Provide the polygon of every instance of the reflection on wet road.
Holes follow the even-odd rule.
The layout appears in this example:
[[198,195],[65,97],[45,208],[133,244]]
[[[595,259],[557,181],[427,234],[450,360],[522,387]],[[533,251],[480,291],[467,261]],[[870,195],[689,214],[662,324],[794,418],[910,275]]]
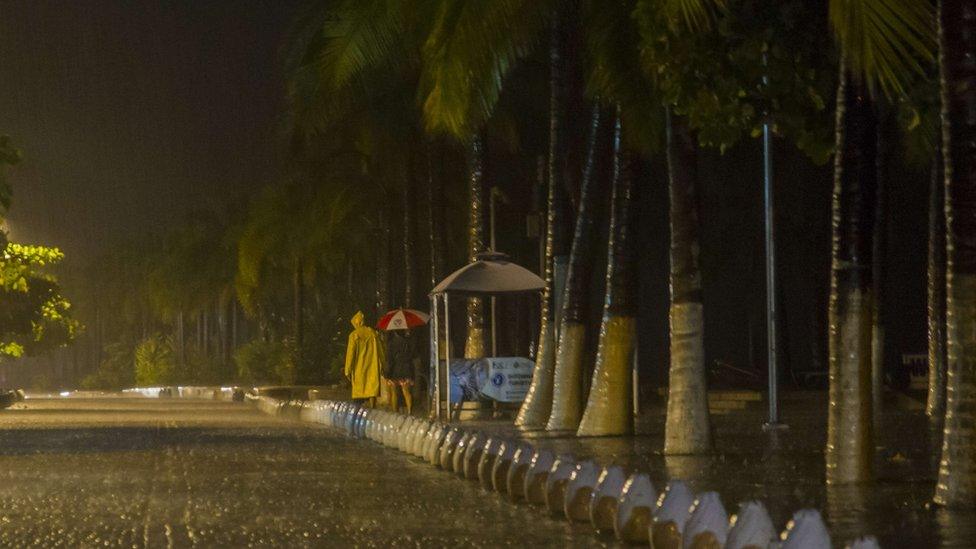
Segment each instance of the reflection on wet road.
[[243,404],[197,401],[124,399],[80,400],[30,400],[0,414],[0,546],[230,546],[258,545],[317,546],[405,546],[592,545],[598,542],[585,527],[574,527],[522,505],[518,506],[399,453],[311,426],[268,417]]
[[808,506],[822,511],[836,545],[841,546],[863,534],[875,535],[884,547],[976,547],[976,512],[943,510],[931,505],[941,444],[940,431],[933,431],[922,411],[887,406],[877,450],[876,481],[870,485],[828,486],[824,483],[824,447],[826,440],[826,395],[822,392],[796,392],[781,400],[781,412],[790,429],[765,433],[760,427],[765,419],[762,409],[712,416],[718,453],[708,456],[662,456],[664,415],[663,406],[649,407],[638,425],[640,435],[631,437],[596,438],[552,437],[543,433],[532,440],[536,446],[595,460],[602,465],[616,462],[627,469],[647,472],[656,486],[662,487],[669,478],[685,479],[697,491],[718,490],[727,509],[734,509],[739,502],[756,499],[765,503],[777,527],[782,527],[794,511]]

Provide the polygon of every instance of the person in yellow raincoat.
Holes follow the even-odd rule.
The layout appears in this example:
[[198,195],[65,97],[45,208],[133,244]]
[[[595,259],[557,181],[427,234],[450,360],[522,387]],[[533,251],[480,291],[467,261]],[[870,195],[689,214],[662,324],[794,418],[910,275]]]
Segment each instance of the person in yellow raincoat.
[[354,329],[349,335],[345,363],[344,374],[351,384],[351,399],[366,399],[369,406],[375,406],[375,399],[380,393],[380,378],[385,362],[385,345],[378,332],[369,326],[364,325],[364,315],[361,311],[357,311],[350,321]]

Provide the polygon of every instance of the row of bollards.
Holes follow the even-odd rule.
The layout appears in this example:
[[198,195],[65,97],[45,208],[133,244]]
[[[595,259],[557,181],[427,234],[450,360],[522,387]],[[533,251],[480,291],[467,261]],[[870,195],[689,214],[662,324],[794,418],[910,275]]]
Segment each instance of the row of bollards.
[[[588,522],[600,533],[609,534],[626,543],[647,544],[659,549],[697,548],[818,549],[831,547],[830,536],[819,512],[813,508],[796,511],[779,536],[766,507],[759,501],[742,502],[730,518],[717,492],[694,493],[682,480],[671,480],[659,494],[647,474],[638,472],[628,475],[619,465],[601,467],[591,460],[578,460],[570,455],[554,455],[547,449],[537,449],[525,442],[406,415],[362,407],[352,402],[324,401],[289,403],[265,397],[253,398],[261,411],[274,414],[282,413],[285,407],[298,407],[298,418],[339,429],[357,438],[365,438],[412,455],[467,480],[477,481],[485,489],[497,492],[511,500],[544,507],[553,516],[563,517],[572,522]],[[879,547],[874,537],[862,537],[849,544],[851,549],[869,549]]]

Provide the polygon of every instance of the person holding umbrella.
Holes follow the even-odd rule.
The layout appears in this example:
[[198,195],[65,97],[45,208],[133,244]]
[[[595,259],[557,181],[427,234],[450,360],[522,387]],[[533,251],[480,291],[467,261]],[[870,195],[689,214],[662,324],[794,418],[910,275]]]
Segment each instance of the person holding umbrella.
[[392,330],[387,346],[387,364],[386,379],[390,392],[390,403],[392,411],[397,412],[399,408],[398,396],[398,388],[402,393],[407,414],[412,414],[412,388],[414,384],[414,374],[415,362],[419,362],[409,329]]
[[412,388],[414,384],[415,367],[420,360],[413,339],[410,334],[410,328],[425,325],[429,317],[422,312],[410,309],[396,309],[383,316],[377,324],[378,329],[392,332],[387,344],[387,369],[385,373],[386,379],[390,393],[390,404],[392,411],[396,412],[399,408],[399,397],[398,392],[402,392],[407,414],[412,413]]

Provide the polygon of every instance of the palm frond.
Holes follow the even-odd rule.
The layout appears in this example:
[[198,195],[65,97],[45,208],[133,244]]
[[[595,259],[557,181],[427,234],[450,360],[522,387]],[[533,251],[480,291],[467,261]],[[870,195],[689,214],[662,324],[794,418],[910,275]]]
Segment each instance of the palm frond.
[[699,31],[710,28],[713,16],[713,9],[724,7],[726,0],[650,0],[660,3],[664,13],[673,27],[680,23],[688,30]]
[[909,78],[924,73],[924,64],[934,62],[936,42],[934,11],[930,2],[922,0],[829,0],[829,18],[842,53],[853,75],[864,80],[873,94],[879,88],[890,97],[904,95]]
[[324,45],[325,35],[324,30],[328,22],[336,20],[338,11],[341,7],[341,0],[305,0],[297,8],[290,24],[286,30],[279,49],[279,57],[286,75],[291,75],[295,70],[312,62]]
[[421,94],[428,130],[443,131],[466,139],[489,118],[499,98],[505,77],[516,61],[527,55],[543,36],[551,8],[550,1],[526,0],[494,0],[490,2],[472,2],[464,0],[445,0],[438,11],[429,36],[423,47],[423,66],[421,80]]
[[641,41],[635,18],[631,16],[636,6],[636,0],[616,0],[612,2],[593,0],[584,5],[582,16],[587,23],[585,42],[587,73],[587,94],[608,104],[619,104],[624,125],[628,130],[625,134],[627,146],[647,153],[658,149],[662,141],[663,115],[660,98],[654,95],[653,88],[642,67],[639,50],[633,46]]
[[390,57],[395,57],[400,61],[405,60],[406,55],[400,48],[406,14],[410,10],[412,2],[405,0],[391,2],[387,0],[346,0],[335,18],[325,23],[323,33],[327,41],[316,63],[324,79],[331,82],[334,87],[341,87],[347,84],[351,78],[365,70],[386,64]]

